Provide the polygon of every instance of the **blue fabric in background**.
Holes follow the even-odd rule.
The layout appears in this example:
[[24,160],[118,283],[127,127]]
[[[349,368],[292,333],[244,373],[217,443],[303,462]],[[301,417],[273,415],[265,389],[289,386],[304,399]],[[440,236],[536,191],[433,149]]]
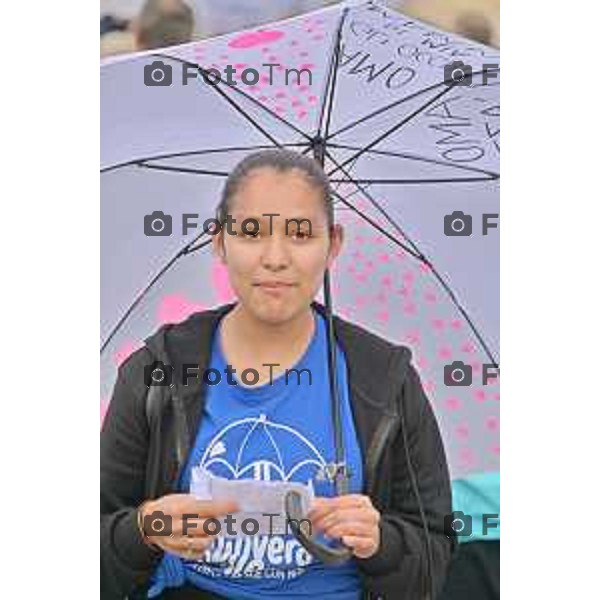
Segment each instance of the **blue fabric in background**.
[[500,474],[496,472],[475,474],[463,479],[457,479],[452,482],[453,511],[460,511],[471,518],[471,526],[465,521],[466,526],[465,533],[471,531],[470,535],[457,535],[457,542],[462,543],[476,541],[496,541],[500,539]]

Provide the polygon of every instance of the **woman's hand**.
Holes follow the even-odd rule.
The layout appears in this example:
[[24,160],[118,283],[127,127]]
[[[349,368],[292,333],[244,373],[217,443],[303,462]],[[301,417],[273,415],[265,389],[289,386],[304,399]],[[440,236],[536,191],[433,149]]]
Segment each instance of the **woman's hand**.
[[349,494],[332,498],[324,497],[315,498],[312,507],[307,516],[311,523],[312,528],[332,538],[339,538],[351,549],[356,557],[365,559],[371,557],[378,551],[380,544],[380,513],[372,504],[369,496],[356,494]]
[[[148,541],[166,551],[180,556],[187,559],[200,559],[214,540],[214,535],[204,532],[204,523],[210,518],[218,518],[238,511],[239,507],[232,501],[202,501],[189,494],[170,494],[160,498],[146,502],[139,508],[140,514],[140,522],[145,536]],[[208,531],[214,531],[214,525],[208,524]]]

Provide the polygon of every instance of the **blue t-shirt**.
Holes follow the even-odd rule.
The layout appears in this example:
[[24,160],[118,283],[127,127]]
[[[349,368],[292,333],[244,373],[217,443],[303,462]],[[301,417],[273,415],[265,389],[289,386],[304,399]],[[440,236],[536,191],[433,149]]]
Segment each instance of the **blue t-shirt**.
[[[179,484],[181,492],[188,492],[192,467],[200,466],[217,476],[232,479],[253,479],[300,482],[312,485],[316,496],[335,496],[335,485],[323,477],[323,466],[335,460],[335,453],[327,363],[326,320],[315,311],[315,333],[305,353],[294,367],[259,386],[244,386],[237,372],[233,377],[237,385],[229,384],[225,373],[226,361],[221,348],[221,329],[215,337],[209,368],[217,370],[222,376],[218,384],[208,386],[204,416]],[[180,586],[187,583],[229,598],[249,599],[292,597],[334,598],[338,600],[359,600],[361,593],[361,585],[356,564],[353,559],[340,566],[326,566],[306,551],[292,534],[259,533],[246,537],[216,537],[203,560],[189,560],[166,554],[154,575],[149,597],[156,595],[166,586]],[[337,375],[340,394],[346,459],[351,475],[349,485],[350,493],[362,493],[363,479],[361,454],[350,407],[345,357],[337,344]]]

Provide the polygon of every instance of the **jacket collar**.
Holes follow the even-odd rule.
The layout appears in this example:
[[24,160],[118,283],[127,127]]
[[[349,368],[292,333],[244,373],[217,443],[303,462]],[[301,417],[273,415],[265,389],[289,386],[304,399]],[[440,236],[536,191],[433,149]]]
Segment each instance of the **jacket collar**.
[[[393,362],[399,360],[398,347],[363,328],[334,315],[333,320],[336,339],[344,351],[348,368],[348,377],[351,390],[375,410],[394,413],[391,397],[394,392],[389,386],[390,374],[399,366]],[[162,327],[157,333],[146,340],[148,346],[154,355],[165,363],[173,366],[174,379],[178,384],[178,392],[186,404],[193,401],[202,388],[202,377],[191,377],[185,386],[181,385],[180,378],[184,365],[197,365],[201,374],[207,367],[210,360],[213,341],[219,321],[235,307],[236,303],[230,303],[210,310],[194,313],[181,323]],[[311,304],[321,315],[326,316],[326,308],[316,301]],[[404,362],[411,357],[407,348],[400,348],[404,355]]]

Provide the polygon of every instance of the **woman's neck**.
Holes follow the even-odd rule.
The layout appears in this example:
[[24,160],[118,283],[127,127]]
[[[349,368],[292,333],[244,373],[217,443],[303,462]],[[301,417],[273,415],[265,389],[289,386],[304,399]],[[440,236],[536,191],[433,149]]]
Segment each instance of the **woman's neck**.
[[299,315],[293,320],[278,324],[268,324],[253,317],[242,305],[238,304],[224,318],[222,326],[222,336],[225,347],[231,350],[235,349],[236,353],[246,350],[259,360],[277,360],[279,356],[285,363],[303,353],[312,338],[315,327],[315,322],[311,308]]

